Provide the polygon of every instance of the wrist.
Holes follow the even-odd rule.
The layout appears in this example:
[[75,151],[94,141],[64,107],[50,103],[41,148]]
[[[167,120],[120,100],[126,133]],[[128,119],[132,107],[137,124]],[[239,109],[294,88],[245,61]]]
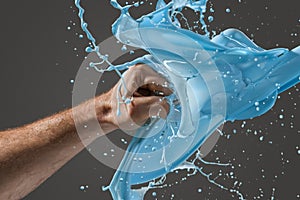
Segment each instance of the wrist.
[[115,130],[119,128],[118,127],[115,118],[116,113],[115,112],[114,106],[115,100],[112,98],[116,98],[113,95],[114,91],[113,93],[114,88],[106,93],[103,94],[95,98],[95,108],[97,119],[101,127],[105,134],[107,133]]
[[95,139],[100,136],[108,133],[117,129],[117,127],[114,122],[114,120],[112,108],[112,104],[110,100],[111,92],[107,92],[85,102],[77,106],[72,109],[74,122],[78,133],[81,139],[87,140],[91,142]]

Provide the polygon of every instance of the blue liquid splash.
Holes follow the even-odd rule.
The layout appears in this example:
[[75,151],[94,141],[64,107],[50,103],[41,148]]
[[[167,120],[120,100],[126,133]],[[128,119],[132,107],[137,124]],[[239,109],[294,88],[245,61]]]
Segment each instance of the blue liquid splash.
[[[101,54],[94,38],[88,30],[83,18],[84,11],[80,4],[80,0],[74,0],[79,12],[82,28],[93,46],[87,48],[87,52],[96,52],[99,57],[111,66],[106,70],[115,70],[122,77],[119,70],[124,70],[136,63],[145,63],[170,81],[175,92],[168,98],[171,108],[167,119],[158,119],[153,118],[150,124],[139,129],[129,145],[126,153],[110,185],[103,189],[109,189],[114,200],[142,199],[147,191],[151,188],[162,187],[166,174],[174,170],[183,169],[193,170],[202,174],[212,183],[223,189],[238,195],[240,199],[244,199],[243,195],[237,190],[224,187],[213,180],[200,168],[195,165],[195,160],[191,162],[186,161],[207,139],[222,123],[229,121],[254,118],[267,112],[274,104],[278,94],[300,82],[300,46],[292,50],[281,48],[266,50],[253,43],[248,37],[238,30],[234,29],[227,29],[220,34],[210,39],[203,13],[206,11],[206,0],[193,1],[189,0],[174,0],[167,4],[162,0],[158,0],[156,10],[136,20],[130,16],[129,8],[133,6],[139,6],[138,2],[132,5],[122,6],[115,0],[111,0],[111,5],[122,13],[112,26],[112,32],[119,41],[126,45],[140,48],[146,50],[150,54],[136,60],[117,66],[113,66],[106,57]],[[200,13],[200,22],[205,35],[200,35],[180,27],[180,23],[176,17],[186,6]],[[148,186],[140,189],[131,189],[131,185],[149,182]],[[97,62],[90,65],[98,71],[103,72],[97,68]],[[198,154],[197,159],[205,163]],[[156,182],[152,180],[162,177]],[[226,12],[230,12],[229,8]]]

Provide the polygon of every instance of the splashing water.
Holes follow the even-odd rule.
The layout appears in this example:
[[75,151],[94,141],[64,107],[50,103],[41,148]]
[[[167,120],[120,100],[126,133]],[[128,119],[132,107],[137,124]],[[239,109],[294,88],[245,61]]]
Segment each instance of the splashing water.
[[[112,32],[117,39],[124,44],[146,50],[150,54],[116,67],[108,61],[108,57],[101,54],[94,38],[87,28],[87,24],[83,18],[84,10],[80,5],[80,0],[74,0],[78,9],[82,27],[91,43],[91,47],[86,48],[86,52],[96,52],[102,62],[90,64],[96,71],[105,72],[96,66],[104,62],[110,66],[106,71],[114,70],[122,77],[120,70],[128,69],[132,64],[144,62],[171,82],[174,94],[166,98],[170,104],[170,113],[166,119],[153,118],[151,123],[140,128],[136,133],[129,145],[125,155],[109,186],[103,189],[109,189],[114,199],[142,199],[147,191],[151,188],[163,187],[166,174],[172,171],[184,169],[193,170],[193,174],[198,172],[203,175],[213,184],[223,189],[238,195],[240,199],[244,199],[243,195],[237,190],[224,187],[211,178],[209,174],[205,174],[201,168],[195,165],[195,159],[191,162],[186,161],[207,139],[216,129],[226,121],[254,118],[267,112],[274,104],[279,93],[300,82],[300,46],[290,51],[282,48],[267,50],[263,49],[255,44],[241,32],[235,29],[228,29],[210,39],[203,14],[206,10],[206,0],[176,0],[166,3],[162,0],[158,0],[156,10],[136,20],[130,16],[129,9],[133,6],[139,6],[138,2],[132,5],[122,6],[115,0],[111,0],[111,5],[122,13],[112,26]],[[182,28],[176,17],[186,7],[200,13],[200,23],[205,34],[201,35]],[[131,186],[149,182],[148,186],[137,189],[131,189]],[[210,164],[202,159],[199,152],[195,158],[205,163]],[[159,181],[152,181],[160,177]],[[125,82],[122,87],[126,88]]]

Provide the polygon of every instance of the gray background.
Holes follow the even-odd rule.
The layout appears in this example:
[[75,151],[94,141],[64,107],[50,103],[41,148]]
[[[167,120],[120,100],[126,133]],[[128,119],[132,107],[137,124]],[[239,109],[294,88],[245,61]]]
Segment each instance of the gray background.
[[[11,0],[2,2],[0,15],[1,27],[0,37],[1,41],[1,60],[0,87],[1,93],[0,104],[1,116],[0,125],[1,129],[22,125],[52,114],[61,110],[71,107],[72,84],[68,81],[74,78],[85,54],[83,50],[87,43],[86,39],[78,39],[77,33],[81,33],[78,25],[77,12],[73,7],[72,0],[64,1],[59,0],[45,1],[36,0],[24,1]],[[263,116],[256,119],[246,121],[245,127],[242,121],[225,124],[224,133],[214,150],[205,159],[212,161],[232,162],[235,167],[234,171],[239,180],[243,183],[239,190],[249,199],[254,199],[261,194],[259,187],[263,192],[263,199],[270,199],[272,188],[276,188],[275,199],[300,199],[299,173],[300,159],[296,149],[300,144],[299,106],[300,100],[298,86],[282,94],[273,109]],[[258,44],[265,48],[273,48],[277,46],[292,48],[300,44],[299,37],[300,31],[299,0],[287,0],[283,2],[278,0],[245,0],[240,3],[234,0],[213,1],[215,10],[215,21],[210,25],[217,31],[230,27],[240,28]],[[103,165],[93,158],[85,149],[38,188],[26,197],[25,200],[55,199],[62,200],[69,199],[76,200],[111,199],[110,193],[101,191],[101,187],[108,184],[114,171]],[[168,175],[167,183],[173,184],[177,181],[181,183],[157,190],[157,199],[170,199],[171,195],[175,195],[174,199],[238,199],[237,197],[208,183],[204,177],[198,174],[181,182],[181,178],[185,176],[186,172]],[[110,26],[119,13],[110,7],[108,1],[98,0],[85,0],[83,5],[86,7],[89,26],[99,43],[111,35]],[[230,171],[221,167],[214,167],[204,166],[205,172],[212,172],[214,177],[218,174],[219,170]],[[117,141],[120,133],[116,132],[109,135],[111,139]],[[217,179],[229,186],[232,180],[225,178]],[[82,185],[88,185],[89,189],[82,191],[78,188]],[[224,9],[229,6],[233,12],[227,14]],[[146,199],[153,199],[151,192],[146,195]],[[284,120],[277,118],[280,113],[284,114]],[[264,141],[259,141],[260,136],[264,136]],[[233,128],[237,130],[237,134],[232,133]],[[201,193],[196,192],[199,188],[203,189]],[[71,30],[66,30],[69,25]]]

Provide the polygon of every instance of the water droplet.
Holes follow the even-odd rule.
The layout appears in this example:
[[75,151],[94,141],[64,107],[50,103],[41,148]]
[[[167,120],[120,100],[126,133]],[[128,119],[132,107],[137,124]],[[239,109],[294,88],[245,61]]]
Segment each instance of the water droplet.
[[274,142],[270,141],[267,143],[271,144]]
[[130,104],[131,103],[131,99],[127,98],[126,98],[124,102],[126,104]]
[[263,141],[264,137],[265,136],[262,136],[258,139],[261,141]]
[[126,51],[127,49],[126,45],[123,45],[121,49],[122,51]]
[[226,8],[226,12],[229,13],[231,12],[230,8]]
[[237,80],[234,80],[234,85],[238,85],[239,84],[239,80],[235,79]]
[[85,190],[85,186],[81,185],[83,186],[80,186],[80,190],[82,191]]
[[90,53],[94,50],[90,47],[86,47],[85,51],[88,53]]
[[283,119],[284,117],[281,113],[279,116],[279,119]]
[[127,144],[127,141],[123,138],[122,137],[121,141],[123,144]]

